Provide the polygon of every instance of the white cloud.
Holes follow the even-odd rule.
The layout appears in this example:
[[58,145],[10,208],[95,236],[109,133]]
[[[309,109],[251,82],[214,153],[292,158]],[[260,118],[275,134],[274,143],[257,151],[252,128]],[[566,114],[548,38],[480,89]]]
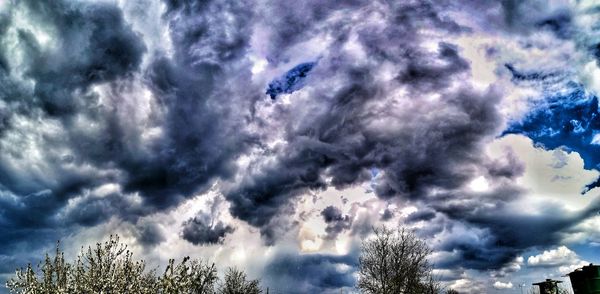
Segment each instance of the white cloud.
[[469,184],[469,187],[472,191],[477,192],[484,192],[488,190],[489,190],[489,184],[485,177],[481,176],[476,178]]
[[573,264],[562,266],[559,267],[559,272],[563,275],[565,275],[577,269],[587,265],[589,264],[589,262],[581,260],[578,262]]
[[561,246],[557,248],[552,250],[547,250],[538,255],[530,256],[527,260],[527,264],[530,266],[555,266],[570,265],[578,263],[579,259],[576,253],[565,246]]
[[513,261],[507,264],[499,270],[497,271],[493,271],[491,274],[492,277],[504,277],[511,273],[517,272],[517,271],[521,270],[522,266],[524,263],[524,257],[522,256],[517,256]]
[[597,246],[597,244],[600,244],[600,215],[590,218],[580,223],[573,228],[573,230],[566,235],[564,241],[565,243],[582,244],[588,244],[592,246]]
[[496,281],[495,283],[494,281],[493,287],[496,289],[512,289],[513,287],[513,286],[512,282],[504,282]]
[[450,284],[448,288],[451,289],[458,291],[460,293],[485,293],[485,288],[486,288],[484,284],[478,281],[471,279],[467,278],[463,278],[461,279],[456,280],[451,284]]
[[594,133],[594,136],[591,141],[591,144],[596,145],[600,145],[600,133],[596,133],[595,135]]
[[499,158],[506,155],[508,149],[517,157],[519,163],[524,164],[525,170],[523,175],[515,180],[526,192],[528,197],[522,197],[511,203],[514,208],[528,214],[545,213],[541,210],[549,203],[553,203],[573,212],[581,211],[589,206],[595,198],[591,197],[581,197],[582,188],[596,179],[599,175],[596,170],[585,170],[584,161],[577,152],[569,152],[563,149],[547,150],[536,147],[532,140],[522,135],[508,135],[492,142],[488,147],[489,156]]

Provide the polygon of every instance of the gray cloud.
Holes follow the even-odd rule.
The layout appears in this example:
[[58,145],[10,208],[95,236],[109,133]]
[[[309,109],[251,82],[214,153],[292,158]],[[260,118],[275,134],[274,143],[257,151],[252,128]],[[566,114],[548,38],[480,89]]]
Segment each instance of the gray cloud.
[[[322,8],[322,13],[315,16],[310,5],[275,13],[266,22],[270,24],[281,22],[286,24],[273,27],[271,44],[277,44],[277,53],[273,48],[274,64],[286,61],[285,50],[297,45],[301,40],[335,27],[336,37],[311,73],[310,82],[301,90],[306,96],[293,94],[291,99],[302,99],[302,104],[291,103],[288,107],[278,106],[275,124],[281,124],[286,144],[272,149],[261,145],[261,151],[270,157],[269,161],[252,163],[241,179],[225,187],[224,194],[230,203],[232,215],[260,228],[268,244],[274,244],[278,223],[273,221],[283,207],[287,207],[300,194],[324,189],[330,185],[340,189],[373,180],[375,193],[382,199],[396,198],[426,201],[429,193],[435,190],[457,190],[482,171],[503,178],[512,179],[523,171],[515,161],[493,162],[482,154],[482,146],[499,132],[503,120],[495,107],[501,99],[500,89],[476,90],[461,81],[470,76],[470,65],[461,55],[459,46],[446,42],[438,42],[435,50],[427,50],[422,46],[423,38],[414,28],[423,25],[448,34],[460,34],[470,31],[439,12],[450,7],[443,3],[437,5],[424,1],[383,4],[385,11],[363,9],[356,15],[366,19],[370,12],[377,11],[380,23],[347,24],[344,20],[329,20],[329,10]],[[369,57],[369,63],[360,63],[345,46],[350,43],[364,51]],[[380,79],[386,65],[392,65],[391,80]],[[394,91],[400,88],[409,90],[407,97],[397,98]],[[376,167],[381,173],[374,179],[369,171]],[[340,231],[336,226],[328,226],[330,233]],[[291,22],[302,18],[302,27]],[[439,99],[427,99],[430,94],[439,95]],[[354,2],[346,5],[367,5]],[[270,10],[281,9],[276,4]],[[439,229],[429,232],[434,235]],[[289,34],[297,30],[302,33]]]
[[56,29],[56,34],[60,37],[58,46],[52,50],[41,49],[29,31],[19,31],[20,42],[26,46],[30,64],[27,75],[36,81],[34,94],[43,110],[50,116],[60,116],[76,112],[78,108],[88,106],[94,96],[89,96],[83,99],[76,99],[72,96],[76,89],[84,93],[90,85],[122,78],[139,68],[145,48],[143,41],[124,20],[121,10],[117,7],[101,4],[78,4],[62,1],[45,2],[33,1],[25,1],[28,10],[41,25],[48,25]]
[[[468,62],[459,56],[458,49],[456,45],[445,43],[439,43],[438,48],[437,56],[425,56],[418,58],[410,58],[398,75],[397,79],[417,93],[437,92],[441,89],[447,88],[453,80],[447,77],[469,70],[470,67]],[[436,60],[436,63],[429,61],[429,64],[426,60]],[[420,51],[413,54],[423,54]],[[440,61],[445,63],[440,65]]]
[[279,291],[287,293],[337,293],[340,288],[345,287],[352,288],[355,284],[355,279],[353,275],[356,267],[358,258],[355,251],[347,255],[307,254],[303,255],[288,253],[281,253],[274,257],[265,270],[264,275],[267,283],[274,287],[275,292]]
[[[462,267],[482,270],[497,269],[510,262],[527,249],[536,246],[549,246],[559,243],[565,233],[575,232],[575,226],[584,220],[595,216],[600,208],[600,202],[595,201],[582,211],[574,213],[554,204],[549,204],[539,209],[543,212],[539,214],[528,214],[513,210],[505,205],[507,200],[518,195],[518,191],[504,191],[500,189],[489,194],[483,199],[479,198],[461,197],[457,195],[449,195],[446,202],[432,202],[436,210],[445,214],[449,217],[479,230],[484,235],[476,240],[459,236],[448,239],[441,244],[436,249],[455,253],[453,258],[444,261],[436,265],[446,268]],[[503,199],[494,201],[488,197]],[[482,205],[476,203],[487,203]]]
[[182,232],[181,234],[182,238],[196,245],[222,244],[226,236],[234,232],[235,228],[222,222],[219,218],[221,213],[220,211],[222,199],[218,197],[209,202],[211,211],[207,212],[199,211],[195,216],[182,223]]
[[[483,147],[500,133],[504,122],[498,107],[504,92],[499,84],[483,90],[470,84],[471,66],[455,37],[491,31],[523,37],[533,30],[546,30],[562,41],[574,30],[573,11],[563,7],[552,10],[539,8],[538,1],[337,1],[326,3],[319,1],[164,1],[166,9],[157,23],[167,28],[168,36],[150,36],[166,43],[161,47],[133,27],[115,4],[63,1],[18,1],[0,15],[0,236],[0,258],[14,264],[6,257],[24,243],[48,243],[68,230],[100,225],[115,217],[134,224],[134,235],[143,246],[155,246],[166,239],[159,225],[138,219],[173,207],[213,186],[229,202],[231,215],[259,229],[266,243],[274,246],[287,227],[297,225],[289,220],[298,196],[330,188],[345,189],[369,182],[380,199],[417,205],[423,209],[405,218],[406,224],[425,220],[431,225],[419,231],[420,236],[433,237],[459,224],[485,233],[480,240],[447,239],[436,250],[459,253],[455,260],[446,260],[441,266],[480,269],[499,268],[529,247],[556,243],[563,233],[590,216],[593,207],[580,214],[571,214],[549,204],[544,217],[528,216],[508,209],[505,204],[524,195],[513,180],[523,173],[523,165],[509,152],[502,161],[487,158]],[[299,289],[314,292],[353,284],[352,270],[340,271],[339,266],[355,267],[355,256],[307,255],[288,254],[273,261],[268,272],[284,280],[299,276]],[[213,206],[210,212],[201,212],[182,223],[181,237],[195,244],[219,244],[234,228],[220,220]],[[264,92],[272,78],[298,64],[319,59],[319,64],[288,98],[271,101]],[[322,211],[329,240],[345,230],[362,237],[374,223],[371,219],[354,220],[333,205]],[[560,72],[540,76],[507,62],[505,72],[510,71],[515,85],[541,79],[551,84],[566,77]],[[463,189],[474,177],[484,175],[503,188],[478,194]],[[267,59],[264,81],[252,73],[253,57]],[[47,30],[50,45],[43,44],[36,26]],[[387,208],[380,220],[391,220],[395,214]],[[312,42],[317,48],[311,57],[304,46]],[[25,16],[32,28],[14,19]],[[597,45],[583,44],[592,55]],[[468,13],[469,23],[460,18]],[[144,8],[138,3],[129,9]],[[252,39],[262,38],[257,46]]]
[[[499,98],[493,91],[481,94],[468,89],[446,94],[443,100],[435,103],[440,109],[451,108],[461,116],[448,116],[444,112],[430,113],[423,100],[419,100],[403,109],[394,109],[395,114],[385,109],[391,101],[379,100],[384,98],[377,85],[370,77],[373,73],[367,69],[355,69],[345,74],[337,68],[337,74],[350,84],[334,93],[314,99],[313,103],[326,110],[309,117],[304,121],[293,120],[296,128],[288,128],[286,136],[289,140],[287,149],[283,150],[275,163],[250,172],[247,180],[225,194],[232,202],[232,214],[258,226],[266,224],[269,218],[277,213],[277,208],[293,197],[309,189],[319,190],[325,187],[323,176],[331,177],[331,184],[339,188],[366,181],[370,178],[369,169],[374,166],[382,170],[382,176],[376,180],[375,191],[382,198],[401,196],[409,198],[421,197],[434,187],[450,189],[459,187],[472,177],[474,171],[461,167],[482,164],[484,160],[477,151],[484,138],[493,135],[500,121],[494,107]],[[369,125],[378,120],[384,125],[397,127],[374,129]]]
[[329,206],[320,212],[327,226],[324,231],[327,233],[326,239],[336,240],[338,234],[342,233],[343,231],[351,228],[352,224],[352,220],[349,215],[342,215],[342,211],[338,208],[333,206]]
[[407,218],[406,217],[405,222],[410,223],[422,221],[429,221],[436,217],[435,211],[429,210],[419,210],[419,211],[409,214]]
[[213,244],[222,244],[226,235],[233,232],[234,228],[228,225],[226,225],[221,221],[216,221],[216,224],[207,215],[197,215],[183,223],[182,237],[186,240],[196,245]]
[[[2,16],[2,57],[15,45],[23,58],[3,59],[0,71],[0,147],[2,151],[0,163],[0,190],[5,196],[0,201],[4,204],[0,214],[1,226],[15,228],[7,233],[0,252],[10,253],[12,244],[30,239],[29,235],[42,231],[51,239],[59,239],[61,226],[76,228],[101,224],[114,216],[136,223],[137,217],[170,207],[196,192],[202,191],[217,177],[227,178],[234,172],[233,162],[246,143],[253,140],[242,126],[249,118],[251,103],[259,97],[262,89],[246,92],[250,87],[250,71],[243,55],[247,46],[250,27],[246,25],[250,18],[243,3],[214,3],[203,10],[189,11],[174,7],[163,18],[170,27],[175,54],[168,57],[166,53],[152,52],[147,67],[142,64],[147,50],[141,34],[134,31],[119,8],[112,4],[65,1],[52,2],[24,1],[14,4],[8,14]],[[50,45],[39,44],[39,33],[12,20],[18,13],[26,14],[28,22],[46,29],[51,36]],[[137,236],[142,244],[154,244],[163,239],[154,227],[140,226]],[[230,11],[236,18],[230,22],[223,22],[211,11]],[[236,32],[230,39],[222,38],[222,33]],[[230,77],[236,79],[235,84],[221,82]],[[158,135],[148,138],[148,132],[151,128]],[[111,186],[109,193],[97,192]],[[144,95],[143,88],[151,91]]]
[[148,221],[138,221],[137,227],[135,231],[136,238],[142,245],[147,246],[155,246],[166,240],[165,235],[158,224]]
[[381,220],[383,221],[387,221],[393,218],[394,217],[394,213],[393,211],[389,209],[385,209],[383,214],[381,216]]

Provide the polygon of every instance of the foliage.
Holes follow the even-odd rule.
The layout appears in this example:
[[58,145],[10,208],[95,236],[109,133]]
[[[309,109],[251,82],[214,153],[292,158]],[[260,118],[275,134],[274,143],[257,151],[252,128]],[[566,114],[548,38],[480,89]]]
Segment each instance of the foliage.
[[374,228],[375,238],[365,240],[362,245],[359,263],[359,272],[358,287],[363,293],[376,294],[418,294],[439,293],[441,289],[438,282],[432,277],[432,268],[427,259],[431,251],[426,244],[412,233],[404,229],[392,230],[385,227]]
[[168,294],[214,294],[261,293],[259,280],[248,281],[244,272],[230,268],[226,274],[223,282],[216,290],[218,279],[216,266],[186,257],[181,263],[175,264],[175,260],[171,259],[162,276],[157,276],[154,270],[146,271],[145,261],[134,261],[132,252],[127,250],[127,246],[120,243],[118,236],[112,236],[104,244],[98,243],[95,248],[90,247],[86,250],[82,249],[75,262],[71,264],[65,261],[64,254],[57,245],[55,257],[51,258],[47,253],[43,262],[39,267],[41,274],[36,273],[30,263],[26,268],[17,269],[15,276],[6,283],[11,293],[22,294],[45,294],[66,293],[97,294],[95,293]]
[[229,268],[225,276],[224,281],[219,288],[219,293],[226,294],[258,294],[262,293],[261,289],[260,289],[258,280],[247,280],[245,273],[235,268]]

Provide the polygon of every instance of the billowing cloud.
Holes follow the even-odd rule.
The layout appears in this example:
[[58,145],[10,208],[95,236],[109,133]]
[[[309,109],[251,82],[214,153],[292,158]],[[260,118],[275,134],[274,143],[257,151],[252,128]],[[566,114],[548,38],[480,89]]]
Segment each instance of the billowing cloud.
[[210,223],[208,217],[197,216],[183,223],[182,237],[192,243],[197,245],[200,244],[207,244],[222,243],[226,235],[233,232],[234,228],[219,221],[215,223]]
[[265,272],[267,279],[271,279],[276,280],[274,291],[290,293],[303,293],[319,291],[321,293],[337,293],[339,288],[353,288],[356,282],[354,274],[356,266],[356,256],[351,254],[343,256],[312,254],[308,255],[291,255],[287,254],[278,257],[267,267]]
[[222,205],[222,198],[217,197],[206,203],[211,206],[209,211],[199,211],[192,217],[182,223],[182,238],[196,245],[222,244],[226,236],[234,232],[235,228],[219,219],[221,215]]
[[[14,266],[29,261],[59,238],[70,238],[75,247],[116,230],[142,251],[151,262],[162,263],[165,253],[181,254],[201,251],[200,256],[263,273],[266,285],[289,292],[335,293],[355,285],[358,245],[376,225],[406,226],[431,245],[433,263],[448,287],[470,293],[512,288],[517,274],[537,279],[541,270],[564,272],[583,263],[586,243],[598,243],[598,191],[600,128],[598,121],[598,7],[585,1],[374,1],[294,2],[263,0],[249,1],[23,1],[0,1],[0,250],[1,274],[12,272]],[[241,244],[265,255],[251,256]]]
[[332,206],[327,206],[321,213],[325,222],[328,225],[325,229],[328,239],[336,239],[338,234],[339,234],[345,230],[350,229],[352,224],[352,221],[348,215],[343,215],[340,209],[336,207]]
[[528,257],[527,262],[528,266],[558,266],[573,263],[574,260],[578,258],[577,254],[565,246],[561,246],[552,250],[547,250],[538,255]]
[[513,287],[513,286],[512,282],[506,282],[496,281],[495,283],[494,281],[493,287],[496,289],[502,290],[503,289],[512,289]]
[[[577,152],[584,160],[586,170],[596,168],[600,162],[596,155],[599,147],[596,141],[596,137],[600,132],[600,123],[598,119],[598,99],[593,95],[587,92],[578,85],[571,83],[558,94],[546,98],[538,103],[530,113],[520,122],[515,122],[505,133],[521,133],[531,138],[537,143],[544,148],[552,150],[564,146],[570,150]],[[581,192],[584,193],[597,186],[596,182],[590,184]],[[545,79],[536,73],[531,79]]]

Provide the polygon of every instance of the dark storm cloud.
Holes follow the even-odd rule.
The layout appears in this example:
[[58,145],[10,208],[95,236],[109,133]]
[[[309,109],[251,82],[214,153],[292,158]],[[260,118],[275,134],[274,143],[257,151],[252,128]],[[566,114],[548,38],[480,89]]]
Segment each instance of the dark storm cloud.
[[[166,109],[164,140],[148,162],[132,162],[132,172],[125,188],[131,191],[142,191],[152,203],[161,206],[177,203],[177,195],[186,197],[216,176],[227,177],[233,173],[232,160],[254,139],[243,127],[250,118],[251,103],[260,97],[262,91],[253,92],[247,63],[240,61],[248,45],[250,33],[249,21],[252,16],[250,7],[243,0],[199,5],[175,2],[166,15],[175,49],[174,59],[159,58],[151,65],[148,74],[155,94]],[[227,20],[217,16],[226,12],[236,17]],[[226,82],[232,78],[236,82]]]
[[82,202],[77,204],[77,208],[69,210],[65,218],[67,221],[86,226],[93,226],[98,224],[104,222],[117,213],[117,208],[128,203],[123,203],[121,195],[117,194],[113,194],[103,198],[87,198]]
[[[246,8],[242,2],[205,5],[204,10],[190,11],[172,10],[165,16],[170,26],[175,49],[174,59],[162,57],[155,58],[147,72],[147,79],[157,99],[149,122],[150,126],[162,129],[164,136],[151,142],[141,142],[144,129],[132,123],[131,118],[124,110],[128,107],[137,107],[119,92],[133,90],[128,82],[139,68],[145,48],[140,36],[126,23],[119,8],[103,4],[76,4],[64,1],[47,2],[27,2],[26,6],[34,19],[56,28],[59,38],[57,51],[39,49],[28,32],[22,32],[20,41],[26,47],[31,58],[27,75],[37,81],[30,107],[40,107],[50,116],[58,116],[66,132],[62,138],[45,138],[45,146],[70,149],[70,154],[52,156],[64,158],[48,162],[55,165],[48,167],[58,176],[57,186],[50,186],[48,181],[24,178],[16,172],[0,169],[0,174],[6,174],[2,185],[14,192],[24,194],[47,189],[64,201],[87,188],[113,181],[122,185],[124,193],[141,193],[149,209],[139,210],[138,214],[173,205],[206,185],[217,175],[226,177],[232,173],[231,162],[250,138],[241,127],[251,100],[233,93],[239,88],[248,89],[249,73],[243,64],[236,63],[244,52],[249,34],[246,23],[250,17],[247,13],[238,13]],[[118,209],[107,199],[95,199],[79,203],[81,207],[75,212],[82,224],[92,225],[124,210]],[[87,91],[92,84],[111,82],[110,101],[98,102],[98,94]],[[64,174],[60,168],[91,164],[99,170],[88,174]],[[92,121],[97,127],[97,132],[79,128],[74,119],[75,115]],[[228,11],[237,16],[231,23],[215,20],[214,10]],[[221,83],[219,80],[232,75],[237,79],[236,86]],[[224,31],[237,32],[228,39],[220,37]],[[58,208],[65,202],[48,201]],[[238,110],[227,105],[240,105]],[[53,212],[46,210],[41,216]]]
[[182,237],[186,240],[196,245],[215,244],[221,244],[224,240],[225,236],[233,232],[234,228],[218,220],[214,224],[214,219],[207,215],[200,214],[190,219],[183,223]]
[[339,208],[332,206],[327,206],[321,213],[324,220],[327,225],[325,231],[327,234],[326,238],[331,240],[335,240],[339,234],[346,230],[351,228],[352,224],[352,220],[349,215],[343,215],[341,210]]
[[220,211],[222,202],[222,198],[216,197],[209,202],[210,208],[209,212],[200,211],[193,217],[182,223],[183,230],[181,234],[182,238],[196,245],[217,244],[222,244],[226,236],[234,232],[235,228],[226,224],[219,219],[221,213]]
[[275,294],[278,291],[286,293],[325,293],[329,290],[336,290],[345,287],[354,287],[356,281],[353,275],[358,263],[358,257],[356,251],[346,255],[308,254],[286,253],[279,254],[272,259],[265,269],[264,276],[267,282],[275,287]]
[[[39,33],[20,27],[10,18],[1,18],[12,30],[3,27],[1,32],[3,40],[2,57],[12,50],[7,45],[12,31],[16,32],[17,44],[23,55],[22,71],[9,72],[19,59],[10,60],[0,68],[0,104],[0,192],[6,195],[1,198],[0,220],[2,227],[14,228],[2,235],[1,253],[10,252],[15,244],[28,240],[34,241],[32,234],[52,240],[60,239],[62,226],[73,229],[101,224],[114,216],[135,223],[138,217],[173,205],[208,186],[216,176],[226,178],[233,173],[233,161],[250,138],[242,126],[247,122],[251,103],[262,97],[262,89],[250,84],[250,71],[244,57],[251,28],[248,23],[252,16],[246,3],[238,1],[214,3],[192,11],[173,7],[163,18],[169,26],[174,50],[172,58],[161,52],[151,52],[148,68],[142,68],[142,60],[147,52],[141,34],[134,31],[119,8],[111,4],[63,1],[21,1],[11,8],[27,14],[28,20],[49,30],[51,46],[43,46],[37,41]],[[157,227],[138,225],[135,234],[142,244],[153,245],[163,240]],[[150,100],[141,99],[141,88],[148,86],[151,90]],[[106,185],[120,187],[105,195],[96,192]],[[150,128],[160,130],[155,138],[150,140],[144,137]],[[230,232],[230,227],[216,223],[215,229]],[[218,14],[226,12],[234,16],[225,20]],[[101,85],[105,90],[102,95],[93,87]],[[26,78],[34,83],[28,84],[19,78]],[[188,229],[189,237],[198,232]]]
[[267,1],[266,9],[260,11],[260,18],[270,27],[275,29],[269,41],[269,50],[267,58],[271,62],[276,64],[280,62],[288,60],[291,56],[284,50],[296,44],[307,40],[325,30],[335,29],[337,27],[326,25],[327,18],[331,13],[345,9],[357,9],[369,3],[369,1],[355,0],[329,2],[325,3],[313,0],[303,2],[301,6],[294,2],[282,1]]
[[[443,14],[448,5],[445,0],[434,3],[427,1],[409,1],[380,3],[383,7],[368,6],[374,4],[372,1],[354,0],[338,1],[326,3],[316,0],[302,2],[302,6],[294,2],[278,1],[268,1],[265,9],[260,12],[261,17],[267,26],[275,29],[272,33],[269,43],[268,60],[276,64],[294,57],[286,53],[285,49],[310,39],[319,34],[325,34],[329,33],[341,39],[347,38],[346,32],[353,24],[349,17],[337,22],[330,22],[329,18],[333,15],[342,11],[352,12],[385,9],[390,20],[385,32],[391,37],[400,37],[396,34],[401,34],[406,38],[402,41],[410,44],[412,40],[411,32],[418,27],[428,27],[451,32],[459,32],[465,29]],[[377,42],[364,42],[372,45],[372,58],[381,55],[386,55],[391,52],[379,51]],[[361,33],[361,37],[368,39],[371,33],[384,33],[371,31],[367,29]]]
[[435,216],[435,211],[424,209],[423,210],[419,210],[410,214],[406,217],[405,222],[410,223],[422,221],[428,221],[433,219],[436,215]]
[[513,32],[530,33],[536,30],[548,30],[552,32],[559,38],[569,38],[573,36],[572,31],[572,13],[566,5],[549,5],[543,1],[501,0],[501,5],[505,28]]
[[489,176],[495,179],[515,179],[523,175],[525,171],[525,167],[524,163],[520,162],[515,153],[512,149],[507,149],[509,150],[505,150],[504,156],[502,158],[489,161],[485,165]]
[[[323,189],[326,185],[319,173],[319,162],[327,159],[323,156],[306,150],[291,150],[279,160],[283,162],[281,166],[277,165],[264,167],[259,173],[247,178],[248,182],[238,189],[230,191],[226,194],[227,199],[233,203],[231,210],[233,215],[255,226],[265,228],[263,235],[267,236],[271,219],[277,214],[282,206],[286,204],[289,198],[309,189]],[[274,240],[266,240],[271,242]]]
[[141,221],[137,223],[135,232],[134,233],[138,241],[144,246],[155,246],[166,240],[164,233],[161,229],[159,225],[153,222],[149,221]]
[[[446,220],[441,218],[437,219],[434,218],[426,223],[426,225],[419,227],[415,229],[415,234],[421,238],[426,240],[434,237],[438,234],[444,232],[444,230],[452,228],[452,223]],[[436,265],[437,268],[437,262]]]
[[[293,197],[311,190],[323,189],[327,186],[325,178],[330,178],[333,186],[342,188],[369,180],[371,167],[381,169],[381,174],[375,181],[375,192],[382,198],[402,197],[419,198],[434,188],[452,189],[461,186],[472,177],[476,166],[484,162],[479,151],[480,145],[496,133],[501,121],[494,105],[501,99],[499,93],[492,89],[486,92],[475,91],[467,85],[451,89],[447,86],[468,74],[469,64],[460,56],[459,47],[445,42],[438,43],[436,52],[427,52],[420,44],[422,38],[413,27],[427,25],[448,33],[462,33],[459,26],[437,12],[441,8],[426,2],[413,2],[402,4],[395,2],[386,4],[382,19],[384,26],[369,24],[349,26],[343,21],[326,23],[328,28],[339,27],[339,37],[354,32],[358,35],[358,43],[372,58],[370,63],[361,66],[342,48],[350,39],[343,37],[338,38],[311,73],[312,84],[302,89],[311,98],[294,107],[314,110],[308,115],[301,115],[299,110],[282,108],[279,123],[285,124],[284,137],[288,143],[281,149],[264,151],[276,155],[275,160],[251,166],[239,182],[225,190],[226,198],[232,203],[231,210],[233,215],[261,228],[264,235],[272,228],[271,220]],[[304,18],[310,32],[315,20],[310,16],[313,8],[288,9],[283,15],[275,14],[268,22],[277,22],[280,17],[290,14],[293,19]],[[390,91],[398,87],[406,87],[412,90],[404,106],[399,108]],[[395,64],[397,78],[392,81],[380,81],[378,74],[385,63]],[[432,90],[442,97],[434,102],[423,97]],[[292,40],[280,41],[281,51],[297,43]],[[291,29],[275,26],[275,36]]]
[[324,220],[326,223],[330,223],[339,221],[343,221],[347,219],[347,217],[342,215],[342,213],[340,209],[336,207],[332,206],[328,206],[322,211],[321,212],[321,216],[322,214]]
[[[464,59],[459,56],[458,49],[456,45],[441,42],[438,46],[438,56],[426,58],[411,58],[397,77],[398,80],[418,93],[431,92],[435,92],[448,87],[453,80],[446,78],[455,74],[466,71],[470,68],[469,63]],[[427,59],[437,61],[431,64],[423,63]],[[416,51],[415,54],[423,54]],[[440,61],[444,62],[440,66]]]
[[[600,201],[594,201],[586,208],[578,213],[569,212],[559,206],[550,203],[538,209],[542,212],[538,214],[528,214],[508,208],[503,202],[509,200],[498,191],[487,196],[495,198],[499,196],[506,200],[494,202],[486,201],[486,206],[475,203],[485,200],[462,198],[457,195],[450,196],[453,200],[445,202],[438,202],[432,203],[436,210],[443,213],[452,219],[459,221],[478,230],[478,237],[459,235],[453,235],[434,249],[453,252],[453,257],[445,260],[435,265],[444,268],[453,268],[457,266],[481,270],[498,269],[512,260],[527,249],[536,246],[552,246],[561,241],[565,233],[576,232],[574,227],[582,221],[596,216],[600,208]],[[519,191],[506,191],[503,193],[517,194]]]
[[393,218],[394,216],[394,212],[390,209],[385,209],[383,214],[381,216],[381,220],[383,221],[387,221]]
[[564,73],[560,72],[551,72],[535,71],[527,72],[517,69],[511,64],[506,63],[505,66],[510,72],[512,75],[512,81],[516,83],[522,83],[529,82],[538,84],[539,83],[544,83],[555,84],[563,78],[564,78]]
[[21,42],[28,43],[30,67],[27,75],[36,81],[34,93],[42,107],[50,116],[58,116],[74,113],[80,107],[79,103],[86,104],[90,102],[72,97],[74,89],[84,92],[92,84],[114,80],[138,69],[145,49],[143,41],[130,27],[123,18],[123,14],[119,8],[111,5],[101,4],[80,4],[62,1],[26,1],[32,15],[43,25],[47,25],[55,28],[59,37],[58,48],[51,50],[43,50],[29,37],[28,32],[21,32]]
[[[333,187],[341,189],[369,182],[380,199],[413,201],[431,208],[408,216],[407,223],[422,220],[436,222],[429,228],[420,230],[420,236],[433,236],[459,222],[488,234],[478,240],[449,239],[438,248],[460,256],[443,264],[480,269],[500,267],[527,247],[555,243],[561,233],[588,216],[548,208],[549,218],[523,216],[502,206],[521,194],[509,182],[524,171],[513,156],[496,162],[483,155],[483,145],[496,137],[503,120],[495,107],[501,99],[501,88],[475,89],[466,81],[473,75],[459,45],[440,40],[442,35],[454,37],[474,31],[452,17],[469,10],[487,28],[522,33],[541,28],[566,39],[574,25],[570,10],[545,11],[530,1],[377,1],[273,1],[259,2],[168,0],[160,24],[168,27],[169,49],[152,51],[143,38],[167,38],[141,35],[128,23],[118,6],[85,2],[32,0],[17,2],[31,20],[52,30],[51,47],[38,43],[36,32],[19,26],[9,16],[0,15],[0,101],[0,144],[0,255],[18,250],[21,243],[49,243],[64,230],[101,224],[115,216],[136,225],[134,235],[142,245],[153,246],[165,240],[160,225],[138,221],[139,217],[170,208],[216,184],[230,204],[231,215],[259,228],[266,242],[274,245],[293,210],[296,196]],[[268,268],[273,277],[295,281],[293,290],[305,293],[353,285],[356,256],[304,255],[280,255]],[[276,93],[298,95],[288,104],[264,98],[269,80],[257,83],[251,71],[250,44],[257,27],[268,37],[251,54],[264,54],[269,63],[267,70],[293,68],[298,62],[312,61],[293,47],[309,41],[323,46],[318,65],[310,68],[310,78]],[[182,237],[195,244],[218,244],[235,229],[203,211],[183,223]],[[351,219],[333,206],[322,212],[330,238],[347,229],[360,237],[371,231],[372,219]],[[513,125],[511,130],[538,132],[533,122],[555,115],[562,128],[566,128],[577,111],[592,115],[595,110],[589,100],[582,106],[569,106],[565,114],[532,114],[520,125]],[[480,198],[461,190],[472,178],[484,174],[508,188]],[[562,75],[537,75],[507,65],[515,83],[559,80]],[[8,44],[15,37],[24,61],[18,65]],[[387,209],[380,219],[390,220],[393,212]],[[98,193],[108,185],[118,186],[107,193]],[[587,44],[592,55],[597,44]],[[250,162],[238,169],[238,160]],[[582,151],[587,163],[593,156]],[[145,87],[149,97],[140,98]],[[271,140],[284,142],[270,147]],[[506,217],[489,208],[498,208]],[[441,214],[450,220],[443,224]],[[592,118],[577,121],[592,122]]]
[[[67,134],[63,137],[59,138],[46,135],[39,139],[44,140],[46,162],[42,164],[54,165],[52,174],[36,175],[34,171],[16,171],[9,165],[1,164],[0,172],[3,176],[2,186],[15,193],[25,195],[48,189],[52,191],[59,199],[58,204],[82,189],[108,180],[95,174],[86,174],[69,171],[64,167],[70,163],[63,154],[52,154],[54,150],[69,143],[69,132],[73,131],[72,115],[78,110],[87,111],[96,107],[97,97],[86,92],[89,86],[95,83],[108,81],[128,75],[139,67],[144,48],[142,41],[125,23],[119,8],[98,4],[74,4],[61,1],[46,2],[32,1],[23,1],[21,5],[35,21],[57,31],[57,38],[51,41],[57,44],[55,48],[40,48],[30,31],[18,29],[18,42],[23,50],[24,58],[25,76],[35,81],[33,92],[29,91],[26,86],[13,79],[6,77],[2,80],[4,90],[2,99],[9,103],[12,114],[2,117],[7,126],[2,133],[23,131],[11,125],[17,114],[35,121],[43,121],[45,117],[36,110],[41,109],[48,115],[61,119],[62,127]],[[19,154],[12,154],[7,150],[4,155],[8,157],[3,163],[7,163],[11,157],[20,158]],[[86,144],[85,140],[81,140],[74,147]],[[55,176],[58,180],[49,180]],[[9,37],[4,33],[3,38]]]
[[[16,33],[16,45],[21,51],[23,64],[18,64],[18,58],[12,59],[2,66],[4,71],[0,76],[0,105],[0,150],[0,193],[4,195],[1,200],[0,218],[1,226],[13,229],[2,234],[2,244],[0,252],[17,252],[12,244],[22,244],[25,240],[42,246],[59,238],[62,226],[98,224],[120,210],[117,203],[122,203],[120,195],[103,199],[87,198],[76,203],[81,205],[77,211],[66,208],[69,199],[88,192],[93,188],[116,179],[118,173],[114,171],[102,171],[94,166],[87,155],[78,152],[92,146],[99,148],[104,145],[103,137],[90,143],[89,138],[76,136],[81,130],[76,127],[73,118],[77,113],[82,117],[104,120],[98,106],[97,96],[88,92],[90,85],[127,78],[139,68],[145,47],[141,39],[124,20],[120,10],[112,5],[85,3],[23,1],[14,3],[12,9],[26,11],[29,20],[56,33],[51,40],[53,47],[41,47],[32,31],[18,27],[13,16],[2,19],[5,25],[0,33],[4,43],[2,57],[11,51],[5,46],[10,39],[11,27]],[[26,84],[21,78],[30,79],[34,84]],[[17,76],[20,69],[24,76]],[[55,131],[47,131],[48,126]],[[35,241],[42,238],[47,241]]]
[[[30,262],[38,263],[29,256],[52,244],[67,232],[72,234],[79,225],[96,224],[106,219],[105,211],[115,211],[114,205],[95,203],[67,219],[61,214],[70,199],[93,187],[114,179],[112,172],[98,173],[94,167],[87,163],[81,165],[68,155],[69,135],[72,125],[68,116],[95,103],[94,96],[85,93],[93,83],[110,81],[128,75],[139,66],[144,49],[143,43],[124,22],[119,10],[110,6],[92,4],[68,5],[61,1],[31,3],[24,1],[17,4],[23,9],[27,9],[30,17],[46,28],[55,30],[60,34],[50,41],[57,45],[51,49],[41,47],[29,30],[15,27],[14,18],[4,18],[0,36],[2,43],[0,56],[9,58],[3,58],[0,79],[0,217],[0,254],[18,257],[20,267]],[[9,49],[11,35],[15,32],[16,39],[15,48]],[[23,64],[18,64],[19,51],[22,56]],[[16,266],[11,262],[9,272],[13,272]],[[48,132],[47,127],[56,128]]]
[[571,37],[574,32],[573,23],[572,25],[573,17],[570,11],[566,10],[559,10],[548,16],[544,18],[537,23],[538,26],[544,29],[547,29],[555,33],[558,37],[566,39]]

